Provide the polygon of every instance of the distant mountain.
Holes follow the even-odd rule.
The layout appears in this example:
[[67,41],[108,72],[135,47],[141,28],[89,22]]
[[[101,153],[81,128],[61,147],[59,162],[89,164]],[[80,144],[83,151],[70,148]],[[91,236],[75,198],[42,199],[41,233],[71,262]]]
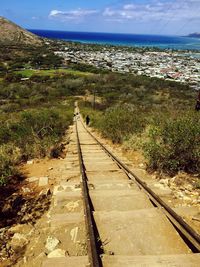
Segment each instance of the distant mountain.
[[0,17],[0,45],[33,45],[38,46],[42,45],[43,42],[42,41],[39,37],[20,27],[19,26],[3,17]]
[[187,37],[200,38],[200,33],[195,32],[197,33],[192,33],[187,36]]

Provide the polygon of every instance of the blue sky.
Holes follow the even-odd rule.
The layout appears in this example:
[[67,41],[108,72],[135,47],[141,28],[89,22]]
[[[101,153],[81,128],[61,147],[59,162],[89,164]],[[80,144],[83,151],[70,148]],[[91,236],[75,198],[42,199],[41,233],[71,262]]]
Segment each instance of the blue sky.
[[180,35],[187,34],[193,32],[200,32],[200,0],[128,0],[130,1],[122,0],[72,0],[18,0],[0,0],[0,15],[5,17],[25,28],[34,29],[45,29],[73,31],[113,32],[127,33]]

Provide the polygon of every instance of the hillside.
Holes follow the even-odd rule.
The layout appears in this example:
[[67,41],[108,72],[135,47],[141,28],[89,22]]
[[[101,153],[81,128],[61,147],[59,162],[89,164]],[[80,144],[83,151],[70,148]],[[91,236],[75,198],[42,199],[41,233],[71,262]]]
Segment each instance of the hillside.
[[33,34],[20,27],[14,23],[2,17],[0,17],[0,45],[29,45],[29,44],[38,46],[41,45],[42,45],[42,41],[40,38]]
[[200,38],[200,33],[195,32],[197,33],[192,33],[187,36],[187,37]]
[[39,68],[37,67],[50,68],[55,67],[62,63],[62,60],[59,56],[55,55],[50,46],[45,44],[45,41],[41,38],[20,27],[12,22],[0,16],[0,79],[5,76],[8,71],[25,68]]

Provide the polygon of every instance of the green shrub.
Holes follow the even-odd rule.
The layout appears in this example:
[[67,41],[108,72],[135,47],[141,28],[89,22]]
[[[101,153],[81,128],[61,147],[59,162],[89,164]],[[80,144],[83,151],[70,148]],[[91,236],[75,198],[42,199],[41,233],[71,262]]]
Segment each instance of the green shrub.
[[146,122],[145,118],[140,116],[132,105],[125,104],[120,106],[115,106],[106,110],[103,116],[101,116],[99,124],[99,127],[104,136],[109,138],[115,143],[121,143],[125,137],[131,134],[138,133],[142,132],[145,126]]
[[29,157],[41,156],[45,156],[52,145],[59,141],[62,136],[69,125],[72,121],[72,109],[68,110],[60,107],[61,108],[43,109],[36,111],[32,111],[22,112],[19,123],[10,125],[10,130],[12,133],[12,141],[17,143],[20,146],[22,155]]
[[149,161],[149,168],[155,170],[162,171],[172,175],[181,170],[192,173],[200,171],[200,118],[199,114],[195,113],[187,113],[183,117],[179,116],[176,120],[171,118],[167,121],[164,121],[163,124],[151,127],[149,131],[149,140],[143,146],[145,155]]
[[[70,100],[70,102],[65,103],[65,105],[60,104],[60,105],[53,107],[49,109],[42,108],[37,110],[30,110],[25,112],[21,112],[9,119],[7,119],[6,123],[0,123],[0,185],[6,183],[6,179],[16,173],[16,166],[20,161],[35,157],[43,157],[49,155],[52,147],[57,145],[57,144],[61,139],[65,131],[72,122],[73,114],[73,106]],[[5,116],[4,122],[6,118]]]

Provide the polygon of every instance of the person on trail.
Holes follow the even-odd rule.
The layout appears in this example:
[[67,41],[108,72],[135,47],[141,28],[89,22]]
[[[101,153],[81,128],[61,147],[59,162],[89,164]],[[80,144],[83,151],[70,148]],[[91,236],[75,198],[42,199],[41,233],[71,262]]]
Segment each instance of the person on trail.
[[74,113],[73,121],[76,121],[76,114]]
[[200,109],[200,90],[199,90],[196,104],[195,109],[197,111],[199,111]]
[[88,126],[90,122],[90,119],[88,114],[86,117],[86,126]]

